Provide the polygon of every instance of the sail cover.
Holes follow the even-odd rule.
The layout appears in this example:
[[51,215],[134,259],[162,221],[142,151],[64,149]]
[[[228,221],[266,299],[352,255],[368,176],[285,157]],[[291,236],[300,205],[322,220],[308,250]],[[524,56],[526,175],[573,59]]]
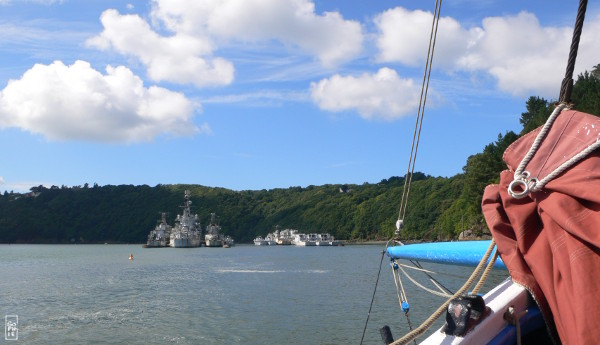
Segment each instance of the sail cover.
[[[509,169],[501,172],[499,185],[490,185],[485,189],[482,202],[483,214],[497,244],[498,250],[514,281],[526,287],[539,305],[551,333],[565,344],[596,344],[600,338],[600,292],[600,164],[600,150],[592,151],[548,183],[540,190],[517,200],[506,191],[514,178],[514,172],[530,148],[541,128],[539,128],[514,142],[504,153],[503,158]],[[535,154],[525,168],[532,177],[543,178],[576,155],[600,140],[600,118],[589,114],[566,109],[558,116]]]

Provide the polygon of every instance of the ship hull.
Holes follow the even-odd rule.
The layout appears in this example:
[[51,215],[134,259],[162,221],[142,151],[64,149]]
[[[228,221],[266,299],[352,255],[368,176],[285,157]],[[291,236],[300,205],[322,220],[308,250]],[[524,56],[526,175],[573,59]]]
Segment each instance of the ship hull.
[[177,248],[184,248],[199,247],[200,245],[200,241],[196,239],[184,238],[179,238],[177,239],[172,239],[170,242],[170,247]]

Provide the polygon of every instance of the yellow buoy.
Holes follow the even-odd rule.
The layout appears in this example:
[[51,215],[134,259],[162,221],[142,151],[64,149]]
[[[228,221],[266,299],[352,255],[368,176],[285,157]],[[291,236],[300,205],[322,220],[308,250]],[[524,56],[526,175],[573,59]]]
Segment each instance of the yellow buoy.
[[129,260],[133,260],[133,255],[134,254],[130,253]]

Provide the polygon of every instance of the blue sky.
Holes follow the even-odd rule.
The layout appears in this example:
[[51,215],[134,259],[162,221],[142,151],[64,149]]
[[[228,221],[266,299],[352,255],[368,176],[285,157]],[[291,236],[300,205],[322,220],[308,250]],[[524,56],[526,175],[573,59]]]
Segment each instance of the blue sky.
[[[147,1],[0,0],[0,191],[24,192],[33,186],[73,186],[87,183],[148,185],[185,183],[241,190],[251,190],[327,184],[376,182],[406,173],[426,54],[434,1],[293,0]],[[565,69],[577,4],[573,1],[497,1],[445,0],[443,7],[416,170],[435,176],[452,176],[461,172],[467,158],[508,130],[520,130],[519,118],[527,98],[535,94],[555,101]],[[600,7],[589,4],[575,74],[599,64],[600,38],[591,33],[600,32]]]

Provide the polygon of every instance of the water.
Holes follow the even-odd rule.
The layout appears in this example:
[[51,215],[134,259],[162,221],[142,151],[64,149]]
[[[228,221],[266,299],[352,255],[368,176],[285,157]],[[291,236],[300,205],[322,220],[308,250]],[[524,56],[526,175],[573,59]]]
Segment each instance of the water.
[[[359,344],[376,280],[382,251],[382,246],[362,245],[339,247],[249,246],[239,245],[232,248],[144,249],[137,245],[0,245],[0,314],[18,315],[19,343],[70,344],[277,344]],[[385,258],[364,344],[382,344],[378,329],[385,324],[389,324],[396,339],[409,330],[406,319],[399,307],[390,267]],[[423,292],[406,280],[405,287],[411,306],[410,318],[413,325],[419,325],[444,299]],[[452,289],[457,289],[466,279],[472,268],[428,264],[423,266],[445,274],[436,277]],[[497,271],[491,277],[487,289],[507,276],[507,271]],[[131,252],[135,260],[127,260]]]

